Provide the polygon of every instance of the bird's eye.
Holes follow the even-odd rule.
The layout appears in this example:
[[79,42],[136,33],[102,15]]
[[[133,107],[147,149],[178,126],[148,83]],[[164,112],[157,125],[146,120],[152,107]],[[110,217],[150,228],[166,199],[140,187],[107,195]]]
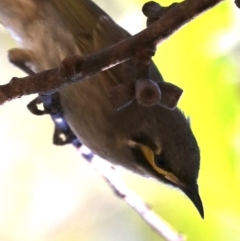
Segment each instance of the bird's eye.
[[155,155],[154,160],[155,163],[157,167],[163,168],[165,166],[165,162],[164,157],[161,153],[160,155]]

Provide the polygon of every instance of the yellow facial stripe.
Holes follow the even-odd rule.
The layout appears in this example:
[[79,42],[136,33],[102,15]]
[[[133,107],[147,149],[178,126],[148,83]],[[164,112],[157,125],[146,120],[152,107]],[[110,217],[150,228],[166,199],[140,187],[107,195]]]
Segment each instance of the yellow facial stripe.
[[175,183],[178,187],[180,183],[177,177],[173,174],[172,173],[165,170],[161,168],[156,165],[154,159],[155,159],[155,155],[151,148],[150,148],[147,146],[140,143],[135,142],[133,141],[129,141],[129,145],[136,148],[137,147],[141,150],[143,154],[146,159],[151,165],[154,169],[156,171],[160,174],[164,176],[165,178],[174,183]]

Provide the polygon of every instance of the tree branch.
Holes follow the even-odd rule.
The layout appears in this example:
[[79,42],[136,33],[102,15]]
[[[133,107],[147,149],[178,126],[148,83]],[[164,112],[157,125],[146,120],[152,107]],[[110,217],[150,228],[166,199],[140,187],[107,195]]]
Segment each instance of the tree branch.
[[46,92],[59,88],[67,84],[88,78],[97,73],[110,68],[116,65],[135,57],[139,50],[152,48],[152,46],[158,44],[167,38],[177,30],[195,17],[224,0],[186,0],[183,2],[174,4],[159,13],[161,13],[158,18],[155,14],[154,17],[158,20],[153,23],[146,29],[137,34],[122,41],[101,51],[84,57],[76,56],[68,57],[63,60],[61,67],[41,72],[40,73],[22,78],[13,78],[8,84],[0,86],[0,104],[22,96],[35,93]]

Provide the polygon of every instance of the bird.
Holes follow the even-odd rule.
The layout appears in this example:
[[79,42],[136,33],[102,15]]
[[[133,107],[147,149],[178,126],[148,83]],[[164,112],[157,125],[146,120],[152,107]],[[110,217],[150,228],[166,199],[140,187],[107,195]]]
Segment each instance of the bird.
[[[65,86],[58,90],[64,117],[67,123],[80,142],[88,147],[96,154],[105,159],[114,165],[119,165],[144,177],[151,178],[181,190],[192,202],[203,219],[204,212],[197,181],[200,168],[200,150],[196,139],[193,133],[188,119],[181,110],[177,108],[170,110],[160,105],[144,106],[139,104],[136,98],[123,108],[116,110],[109,99],[109,93],[111,89],[126,82],[126,79],[134,78],[135,72],[133,62],[129,61],[97,74],[88,79]],[[96,52],[129,37],[129,33],[121,27],[105,12],[91,0],[50,0],[46,1],[30,0],[0,0],[0,22],[9,31],[20,47],[9,50],[9,57],[12,62],[24,63],[30,74],[57,67],[66,56],[77,55],[82,56]],[[150,78],[159,83],[164,81],[156,66],[151,62],[150,71]]]

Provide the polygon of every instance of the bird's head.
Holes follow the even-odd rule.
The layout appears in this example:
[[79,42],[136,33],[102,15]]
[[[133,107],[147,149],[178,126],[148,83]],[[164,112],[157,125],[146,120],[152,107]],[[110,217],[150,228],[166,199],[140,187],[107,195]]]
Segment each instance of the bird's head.
[[[128,145],[130,148],[137,167],[139,171],[146,175],[177,188],[181,190],[193,203],[199,212],[202,218],[204,217],[204,212],[202,202],[199,194],[197,181],[200,164],[200,152],[195,138],[192,132],[188,119],[186,119],[182,112],[177,109],[173,111],[165,110],[160,107],[156,107],[161,108],[161,115],[155,115],[150,113],[145,119],[145,123],[141,129],[136,133],[132,134],[128,141]],[[154,116],[155,120],[150,119]],[[160,111],[156,109],[152,111]]]

